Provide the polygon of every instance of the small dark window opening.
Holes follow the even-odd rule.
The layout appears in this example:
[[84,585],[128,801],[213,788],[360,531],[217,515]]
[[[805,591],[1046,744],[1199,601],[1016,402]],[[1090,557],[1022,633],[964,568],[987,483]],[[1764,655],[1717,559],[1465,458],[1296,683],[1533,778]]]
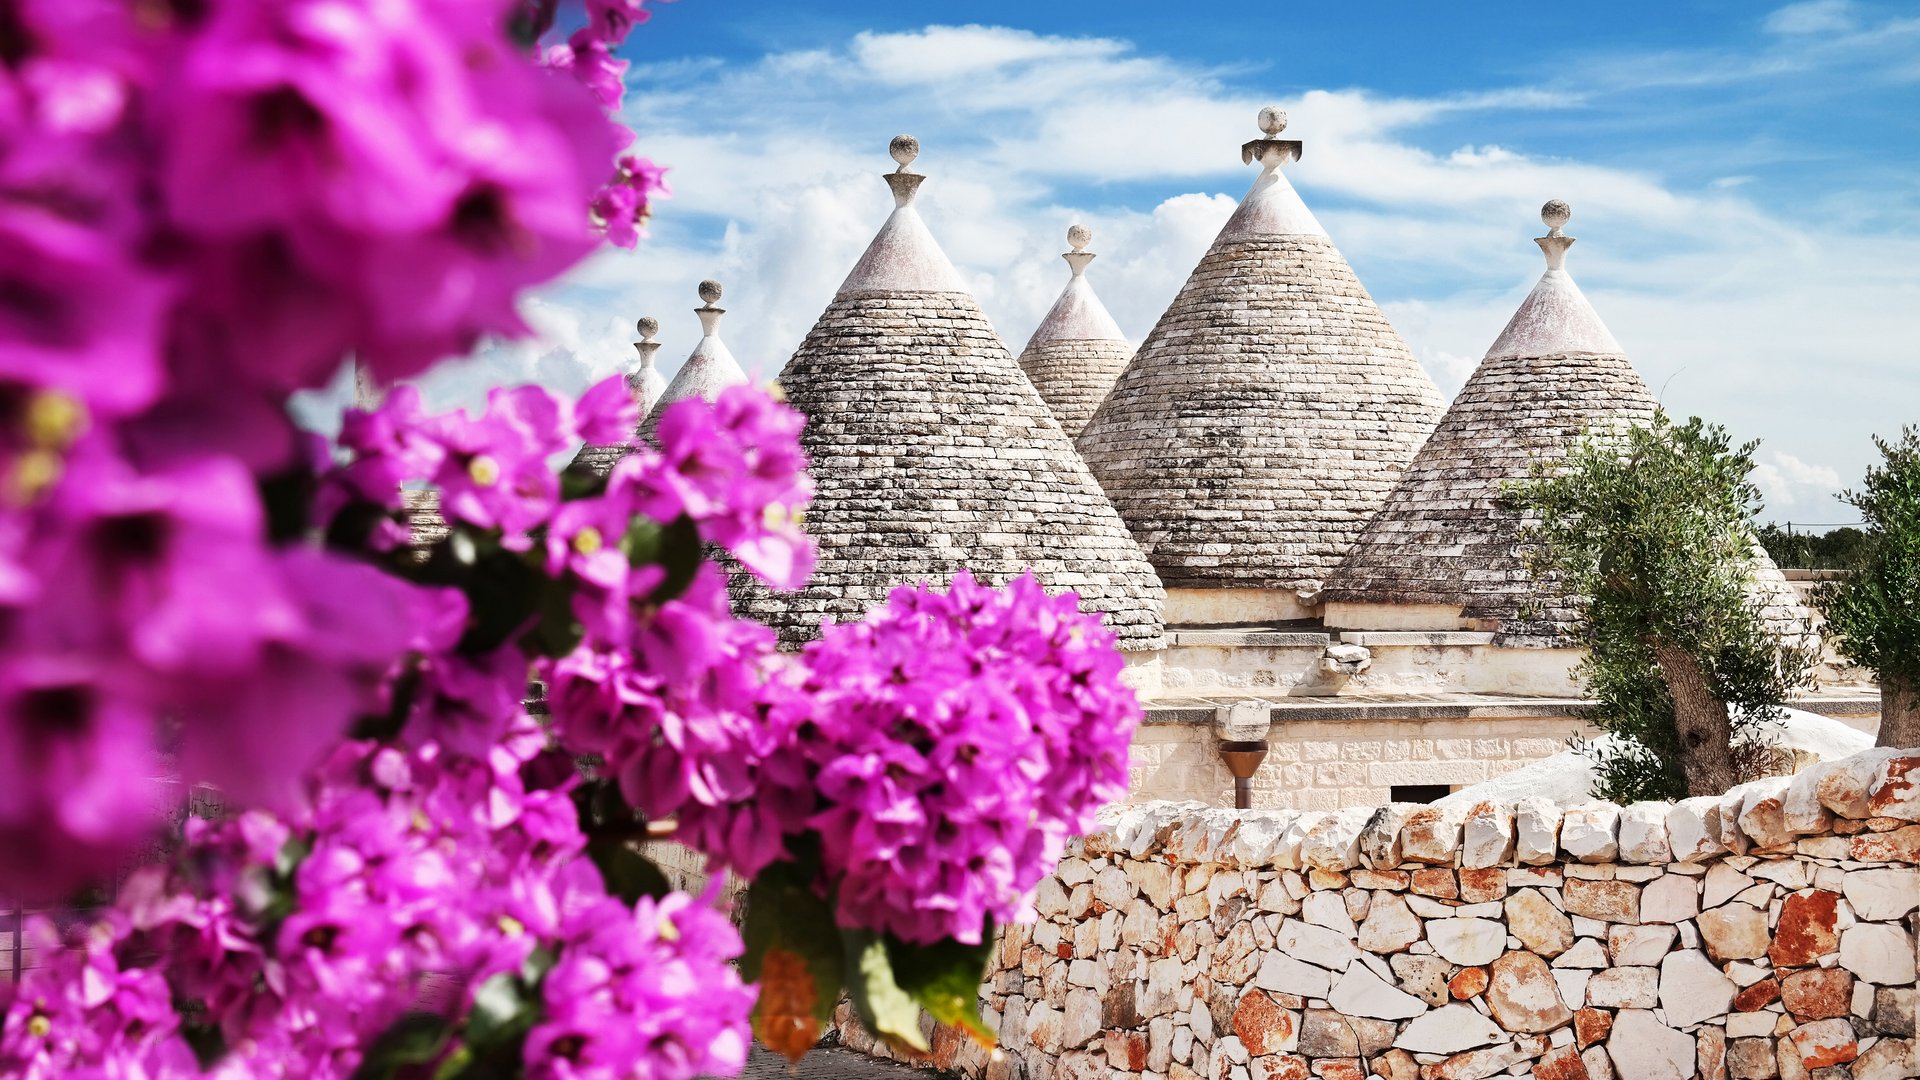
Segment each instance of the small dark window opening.
[[1390,799],[1394,802],[1419,803],[1430,803],[1451,793],[1453,789],[1451,785],[1443,784],[1412,784],[1390,786]]

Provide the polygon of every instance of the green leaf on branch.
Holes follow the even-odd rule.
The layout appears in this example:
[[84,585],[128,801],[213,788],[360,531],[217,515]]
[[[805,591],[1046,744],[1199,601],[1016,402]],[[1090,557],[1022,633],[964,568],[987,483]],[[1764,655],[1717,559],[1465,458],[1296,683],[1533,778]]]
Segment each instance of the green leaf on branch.
[[630,906],[643,896],[659,899],[671,892],[671,886],[662,871],[651,861],[634,849],[628,840],[615,836],[596,836],[589,840],[587,853],[600,872],[609,895],[617,896]]
[[523,645],[539,655],[558,658],[571,653],[584,637],[584,627],[575,615],[571,603],[575,589],[570,580],[547,580],[541,585],[538,596],[538,623],[522,640]]
[[666,572],[666,577],[647,598],[656,604],[677,597],[690,585],[704,559],[704,551],[697,527],[690,518],[682,515],[666,525],[644,518],[636,518],[622,539],[621,548],[633,566],[660,565]]
[[829,904],[814,894],[803,871],[788,861],[769,866],[747,890],[742,967],[744,977],[761,985],[753,1016],[753,1031],[762,1043],[796,1063],[817,1043],[839,997],[844,967],[840,939]]
[[887,953],[896,984],[939,1022],[965,1030],[981,1045],[992,1047],[997,1039],[983,1024],[978,1013],[978,994],[995,947],[993,927],[990,920],[983,930],[981,944],[971,945],[948,939],[932,945],[911,944],[887,937]]
[[920,1005],[899,984],[893,971],[885,938],[870,931],[842,929],[841,940],[845,962],[847,988],[862,1023],[871,1032],[893,1043],[924,1053],[930,1049],[919,1028]]
[[383,1031],[368,1048],[359,1067],[353,1074],[353,1080],[386,1080],[401,1075],[409,1075],[418,1067],[432,1062],[442,1054],[448,1042],[449,1030],[446,1018],[427,1013],[409,1013]]

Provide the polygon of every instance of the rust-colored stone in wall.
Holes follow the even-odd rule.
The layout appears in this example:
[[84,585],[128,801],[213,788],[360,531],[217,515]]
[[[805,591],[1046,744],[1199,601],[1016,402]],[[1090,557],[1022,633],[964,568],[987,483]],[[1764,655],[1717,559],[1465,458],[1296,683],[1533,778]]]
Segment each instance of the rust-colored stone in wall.
[[1265,991],[1253,990],[1241,998],[1233,1015],[1232,1028],[1250,1055],[1265,1055],[1291,1049],[1298,1044],[1299,1031],[1297,1014],[1281,1008]]
[[1602,1009],[1588,1007],[1577,1010],[1574,1016],[1574,1026],[1577,1045],[1582,1049],[1605,1041],[1610,1033],[1613,1022],[1613,1013]]
[[1799,970],[1786,977],[1780,984],[1780,998],[1790,1014],[1802,1021],[1844,1017],[1850,1014],[1854,976],[1842,968]]
[[1507,869],[1502,867],[1462,868],[1458,872],[1460,899],[1470,904],[1496,901],[1504,898],[1508,893]]
[[1778,1000],[1782,996],[1779,981],[1773,978],[1766,978],[1754,983],[1739,992],[1733,999],[1732,1006],[1736,1012],[1755,1012]]
[[1638,917],[1640,888],[1630,882],[1573,878],[1564,883],[1564,897],[1566,909],[1570,913],[1606,922],[1631,922]]
[[1768,957],[1776,967],[1797,966],[1815,963],[1819,957],[1838,949],[1838,936],[1836,931],[1838,894],[1816,889],[1786,897],[1775,928],[1773,940],[1768,950]]
[[1569,1045],[1551,1048],[1535,1064],[1532,1075],[1536,1080],[1591,1080],[1590,1074],[1575,1047]]
[[1459,899],[1459,892],[1453,869],[1423,869],[1412,871],[1411,891],[1419,895],[1442,899]]
[[1466,1000],[1482,994],[1488,988],[1489,978],[1487,969],[1480,967],[1467,967],[1458,972],[1448,983],[1449,994],[1456,1000]]

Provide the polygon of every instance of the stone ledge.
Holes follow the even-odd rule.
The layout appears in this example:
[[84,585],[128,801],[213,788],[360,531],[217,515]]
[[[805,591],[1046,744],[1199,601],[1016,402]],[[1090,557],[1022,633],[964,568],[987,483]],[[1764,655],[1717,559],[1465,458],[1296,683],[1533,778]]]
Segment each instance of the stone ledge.
[[1495,636],[1492,632],[1458,631],[1341,631],[1338,636],[1343,643],[1372,647],[1417,646],[1486,646],[1492,644]]
[[[1449,695],[1367,695],[1305,696],[1273,700],[1272,722],[1459,719],[1495,717],[1575,716],[1592,702],[1574,698],[1541,698],[1500,695],[1453,694]],[[1216,709],[1236,699],[1222,698],[1161,698],[1146,704],[1144,724],[1211,724]]]
[[1169,646],[1256,647],[1292,647],[1323,648],[1332,642],[1332,635],[1325,632],[1305,632],[1250,629],[1209,629],[1205,630],[1168,630],[1166,635]]

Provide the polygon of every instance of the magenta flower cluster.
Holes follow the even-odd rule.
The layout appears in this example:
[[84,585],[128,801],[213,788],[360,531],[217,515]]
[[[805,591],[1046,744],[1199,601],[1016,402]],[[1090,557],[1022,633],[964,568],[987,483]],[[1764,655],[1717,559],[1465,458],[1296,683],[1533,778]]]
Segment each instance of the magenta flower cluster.
[[[32,928],[46,962],[0,992],[0,1075],[129,1077],[394,1075],[688,1078],[740,1069],[756,994],[732,969],[743,944],[713,899],[666,891],[630,841],[671,817],[678,839],[747,877],[778,863],[832,902],[838,923],[912,943],[979,942],[990,923],[1022,917],[1035,884],[1098,807],[1124,793],[1127,742],[1138,713],[1110,633],[1029,577],[994,590],[961,573],[950,589],[899,589],[885,607],[794,654],[731,609],[727,576],[738,568],[781,590],[805,586],[815,558],[801,521],[812,496],[796,411],[752,388],[681,402],[604,478],[551,466],[581,444],[631,444],[640,416],[617,376],[573,401],[535,386],[495,390],[479,413],[430,414],[403,380],[488,335],[522,332],[513,299],[607,241],[631,246],[665,180],[616,123],[626,64],[613,53],[645,15],[641,0],[586,0],[570,19],[548,0],[0,0],[0,892],[37,900],[105,880],[158,832],[169,790],[211,784],[232,812],[220,823],[189,819],[170,859],[133,870],[107,912],[83,926]],[[348,411],[333,446],[295,430],[287,396],[328,382],[349,354],[387,393],[379,406]],[[407,528],[409,491],[435,489],[448,535],[417,550]],[[528,715],[529,679],[545,683],[549,717]]]
[[[595,63],[565,63],[510,35],[510,5],[479,0],[13,0],[0,16],[0,528],[0,852],[0,884],[61,891],[107,870],[152,827],[157,744],[178,739],[181,769],[245,802],[275,802],[357,716],[380,706],[381,680],[412,647],[429,597],[358,560],[297,541],[260,492],[267,482],[308,470],[308,448],[284,410],[291,391],[324,385],[350,353],[383,383],[411,375],[491,334],[522,332],[513,299],[589,254],[604,232],[629,241],[660,171],[620,151],[633,136],[609,118],[608,53],[643,16],[638,0],[595,2],[572,48]],[[501,421],[549,442],[560,429],[534,400],[503,403]],[[536,3],[521,21],[536,35],[552,22],[553,3]],[[442,683],[476,693],[488,678],[450,670]]]
[[[362,1066],[368,1046],[410,1012],[465,1016],[491,987],[547,962],[540,1020],[521,1050],[527,1076],[650,1076],[678,1078],[737,1071],[745,1060],[745,1021],[754,996],[728,964],[741,945],[726,917],[683,893],[630,906],[607,895],[597,869],[580,855],[585,845],[570,796],[571,769],[550,769],[543,733],[524,717],[483,759],[445,753],[431,745],[410,752],[360,741],[343,745],[316,774],[312,812],[286,819],[255,811],[216,826],[195,822],[178,866],[142,868],[126,885],[118,908],[0,1002],[0,1074],[51,1077],[90,1068],[115,1076],[199,1076],[188,1035],[226,1046],[215,1072],[230,1076],[350,1077]],[[174,999],[197,1003],[190,1016],[175,1012]],[[460,1053],[460,1034],[438,1056]]]
[[1122,659],[1097,616],[1080,613],[1073,593],[1049,597],[1030,573],[997,590],[979,583],[963,570],[948,591],[902,587],[863,622],[831,626],[804,652],[805,677],[791,703],[803,711],[794,734],[820,805],[805,823],[820,835],[825,876],[835,884],[840,924],[887,931],[905,941],[930,943],[946,938],[977,944],[987,918],[1002,922],[1030,917],[1032,891],[1057,862],[1069,836],[1091,830],[1097,810],[1126,795],[1129,742],[1140,713],[1136,696],[1119,682]]

